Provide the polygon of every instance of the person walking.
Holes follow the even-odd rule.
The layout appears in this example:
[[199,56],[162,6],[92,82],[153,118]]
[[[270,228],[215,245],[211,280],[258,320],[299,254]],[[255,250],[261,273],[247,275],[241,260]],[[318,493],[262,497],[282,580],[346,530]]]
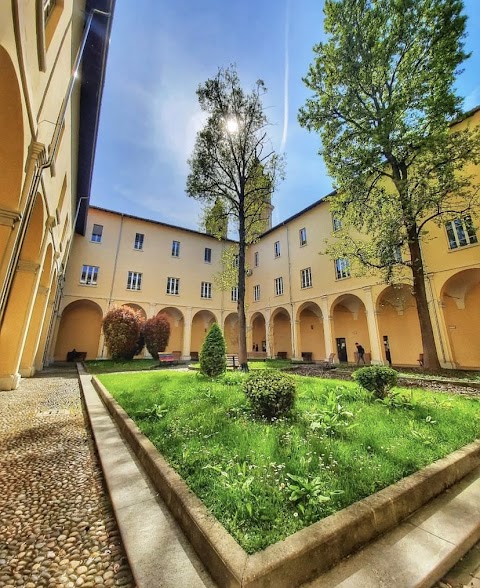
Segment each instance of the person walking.
[[360,363],[360,359],[363,363],[363,365],[366,365],[365,359],[364,357],[365,351],[362,345],[361,345],[357,342],[355,343],[357,350],[357,365],[361,364]]

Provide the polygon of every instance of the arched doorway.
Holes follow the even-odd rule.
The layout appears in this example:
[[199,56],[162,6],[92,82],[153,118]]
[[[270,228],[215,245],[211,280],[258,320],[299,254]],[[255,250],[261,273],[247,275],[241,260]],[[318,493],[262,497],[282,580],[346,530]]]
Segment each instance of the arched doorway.
[[320,360],[326,357],[324,332],[323,325],[323,318],[321,310],[317,304],[312,302],[306,302],[299,307],[297,314],[297,320],[299,324],[299,344],[300,356],[308,358],[311,353],[311,359]]
[[226,318],[224,324],[224,335],[226,347],[228,353],[237,354],[238,352],[239,323],[238,314],[236,313],[230,313]]
[[271,352],[273,356],[282,356],[286,355],[289,359],[292,355],[291,328],[291,320],[289,312],[282,307],[278,308],[272,313],[271,322],[272,335],[273,345],[271,345]]
[[200,353],[206,334],[213,323],[218,322],[215,316],[211,311],[205,310],[201,310],[196,313],[192,319],[191,338],[191,353],[193,356]]
[[97,356],[101,331],[101,327],[103,315],[102,310],[98,304],[90,300],[83,299],[72,302],[66,306],[62,313],[55,349],[54,359],[58,361],[66,361],[67,353],[74,349],[78,352],[87,352],[87,359],[95,359]]
[[480,269],[474,268],[461,271],[448,279],[441,290],[441,300],[443,308],[443,314],[454,361],[459,367],[470,368],[480,368],[480,346],[479,342],[480,322]]
[[168,344],[166,350],[168,352],[175,352],[182,354],[184,333],[184,318],[181,311],[174,307],[166,307],[157,314],[164,314],[166,315],[170,325],[170,335]]
[[345,294],[340,296],[333,302],[331,313],[333,317],[333,334],[335,341],[336,347],[335,351],[339,362],[353,362],[355,357],[356,350],[355,343],[358,342],[363,346],[367,354],[371,354],[370,343],[365,306],[360,298],[352,294]]
[[260,312],[256,312],[258,313],[253,314],[251,321],[252,343],[253,351],[258,353],[265,354],[267,350],[266,323],[264,316]]
[[390,358],[393,365],[417,365],[417,359],[422,350],[421,333],[416,302],[408,284],[399,284],[386,287],[377,298],[376,306],[379,332],[383,348],[382,357],[388,362],[387,350],[390,350]]

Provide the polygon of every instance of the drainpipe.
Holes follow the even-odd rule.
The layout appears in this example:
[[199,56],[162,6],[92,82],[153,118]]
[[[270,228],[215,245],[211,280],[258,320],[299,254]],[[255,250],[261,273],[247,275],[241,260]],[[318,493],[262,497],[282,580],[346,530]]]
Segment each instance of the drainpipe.
[[52,138],[49,148],[49,154],[47,158],[43,155],[41,164],[36,167],[32,182],[29,191],[27,199],[27,204],[24,215],[24,221],[21,227],[15,243],[14,248],[7,271],[6,278],[2,286],[0,294],[0,328],[2,326],[5,310],[8,302],[14,275],[14,269],[16,268],[20,255],[33,209],[35,198],[44,170],[51,167],[55,160],[60,140],[61,132],[66,115],[67,110],[78,74],[83,54],[94,16],[98,14],[110,18],[112,14],[94,8],[90,13],[86,22],[81,42],[77,52],[69,82],[59,113]]

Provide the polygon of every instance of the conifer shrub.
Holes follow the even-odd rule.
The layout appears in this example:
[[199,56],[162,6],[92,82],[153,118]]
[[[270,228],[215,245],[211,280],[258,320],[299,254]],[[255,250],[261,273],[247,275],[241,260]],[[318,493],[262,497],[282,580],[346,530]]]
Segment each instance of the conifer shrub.
[[296,395],[296,385],[294,379],[290,376],[276,370],[266,369],[250,374],[245,381],[243,387],[244,392],[251,405],[252,411],[255,415],[269,419],[278,418],[287,414],[293,408]]
[[211,327],[204,341],[200,354],[200,371],[204,374],[210,377],[215,377],[225,372],[226,370],[226,347],[224,338],[221,330],[217,323],[214,323]]
[[376,366],[369,366],[358,369],[352,374],[352,378],[362,387],[372,393],[376,398],[383,399],[387,396],[389,390],[398,384],[398,373],[393,369],[386,366],[374,365]]
[[107,348],[112,359],[117,360],[125,360],[132,359],[137,352],[141,335],[141,324],[142,320],[139,313],[127,306],[122,306],[118,307],[114,307],[107,312],[102,322],[102,327]]
[[163,352],[167,347],[170,335],[170,324],[166,314],[161,313],[147,320],[146,319],[143,329],[143,334],[148,352],[156,359],[158,356],[158,352]]

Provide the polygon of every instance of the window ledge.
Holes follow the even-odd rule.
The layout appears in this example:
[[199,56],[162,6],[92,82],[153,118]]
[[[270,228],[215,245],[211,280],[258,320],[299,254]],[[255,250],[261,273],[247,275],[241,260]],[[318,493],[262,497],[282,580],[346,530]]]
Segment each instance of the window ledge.
[[449,248],[447,249],[448,253],[452,253],[479,246],[480,244],[479,242],[475,243],[471,243],[467,245],[461,246],[458,247],[453,249]]

